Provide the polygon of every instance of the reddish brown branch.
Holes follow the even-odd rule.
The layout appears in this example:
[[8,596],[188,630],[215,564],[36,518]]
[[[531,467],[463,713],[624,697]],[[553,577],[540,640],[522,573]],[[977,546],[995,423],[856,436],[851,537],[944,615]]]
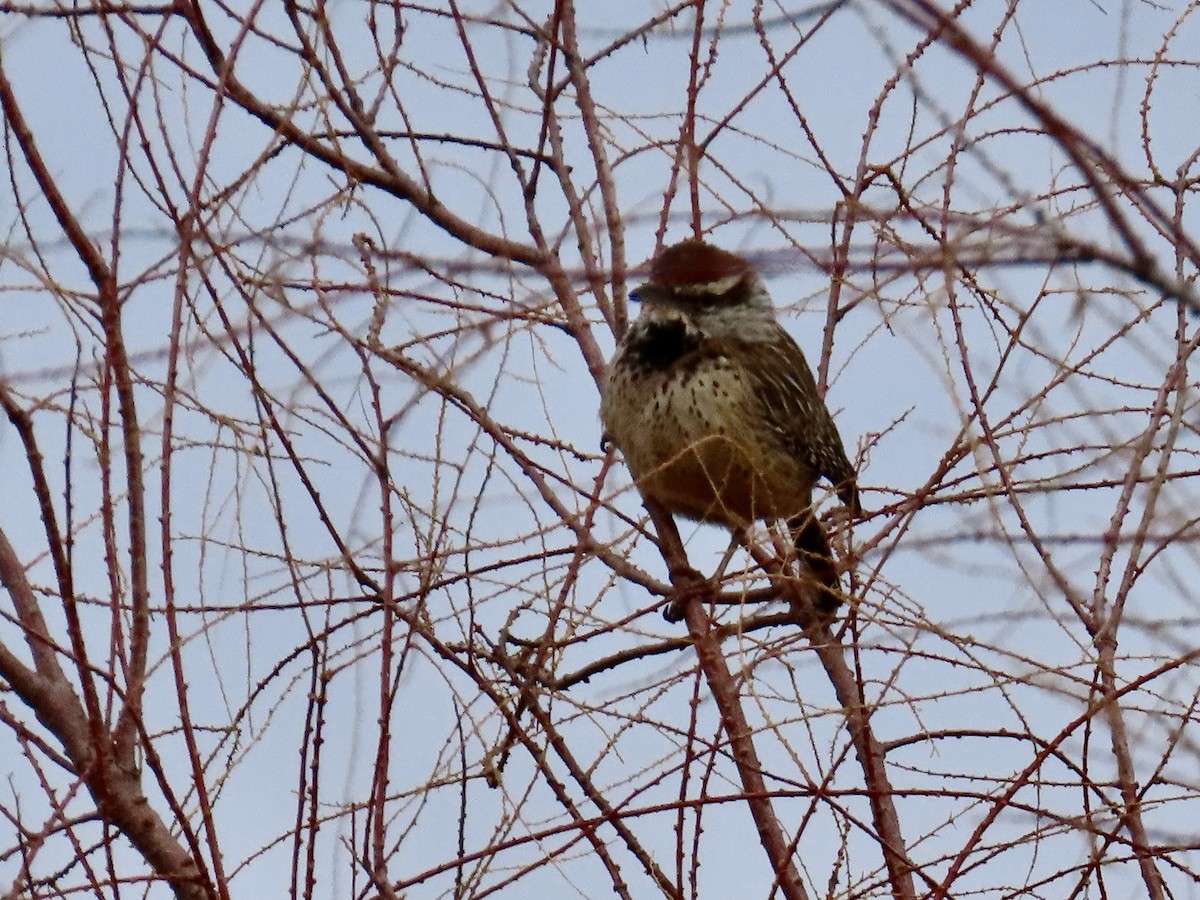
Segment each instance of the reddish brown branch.
[[703,600],[702,589],[689,565],[675,525],[668,513],[651,500],[646,503],[659,536],[660,547],[672,573],[672,581],[682,594],[679,603],[706,682],[721,713],[721,725],[728,739],[732,756],[746,794],[746,799],[761,842],[775,875],[775,882],[787,900],[807,900],[808,895],[792,856],[792,844],[785,834],[773,807],[750,727],[742,706],[743,699],[727,663]]

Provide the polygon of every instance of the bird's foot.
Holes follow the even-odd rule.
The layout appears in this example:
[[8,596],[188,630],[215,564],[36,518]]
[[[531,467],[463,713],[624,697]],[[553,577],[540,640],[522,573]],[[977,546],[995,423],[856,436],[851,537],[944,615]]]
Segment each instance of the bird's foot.
[[678,623],[685,618],[686,608],[689,603],[700,600],[709,593],[710,585],[707,579],[699,572],[689,566],[682,566],[671,570],[670,576],[674,591],[663,611],[663,617],[667,622]]

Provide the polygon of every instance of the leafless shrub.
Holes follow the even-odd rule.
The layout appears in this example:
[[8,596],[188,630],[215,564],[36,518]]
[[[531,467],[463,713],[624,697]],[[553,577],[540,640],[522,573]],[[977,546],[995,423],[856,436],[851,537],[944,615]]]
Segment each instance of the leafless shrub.
[[[236,8],[183,0],[163,6],[4,4],[0,40],[5,155],[0,543],[3,789],[0,875],[7,896],[668,896],[1182,896],[1195,881],[1196,749],[1196,417],[1189,368],[1197,343],[1193,215],[1196,4],[837,2],[787,8],[762,4],[260,4]],[[712,573],[728,535],[647,515],[620,462],[599,448],[597,385],[641,264],[663,243],[696,233],[756,258],[812,361],[858,459],[869,517],[834,524],[856,603],[831,633],[781,610],[780,547],[764,528],[688,606],[685,628],[659,616],[681,562]]]

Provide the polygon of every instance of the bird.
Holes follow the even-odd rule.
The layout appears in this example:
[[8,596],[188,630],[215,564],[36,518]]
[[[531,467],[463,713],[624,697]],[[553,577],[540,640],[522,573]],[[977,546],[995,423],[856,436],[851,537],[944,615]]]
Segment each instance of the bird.
[[757,521],[786,520],[798,555],[808,567],[817,588],[813,605],[824,617],[831,617],[842,602],[838,571],[826,533],[812,508],[812,491],[818,479],[827,478],[851,516],[862,516],[856,473],[801,348],[777,320],[769,292],[756,268],[745,258],[696,238],[665,247],[650,264],[649,279],[629,296],[642,310],[619,340],[603,381],[600,412],[604,445],[618,448],[640,492],[674,515],[742,530]]

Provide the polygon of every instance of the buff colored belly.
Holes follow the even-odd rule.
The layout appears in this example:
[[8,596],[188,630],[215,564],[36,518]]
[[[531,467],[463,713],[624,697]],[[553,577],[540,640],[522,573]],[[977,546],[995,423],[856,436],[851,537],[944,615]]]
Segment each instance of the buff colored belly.
[[783,451],[770,435],[761,435],[762,419],[752,413],[755,401],[744,393],[744,383],[723,359],[716,359],[708,368],[694,371],[688,378],[668,378],[661,373],[640,373],[634,377],[613,379],[606,390],[602,411],[608,436],[621,448],[630,471],[644,493],[677,514],[700,520],[742,526],[758,519],[785,518],[806,510],[810,506],[813,477],[793,455]]

